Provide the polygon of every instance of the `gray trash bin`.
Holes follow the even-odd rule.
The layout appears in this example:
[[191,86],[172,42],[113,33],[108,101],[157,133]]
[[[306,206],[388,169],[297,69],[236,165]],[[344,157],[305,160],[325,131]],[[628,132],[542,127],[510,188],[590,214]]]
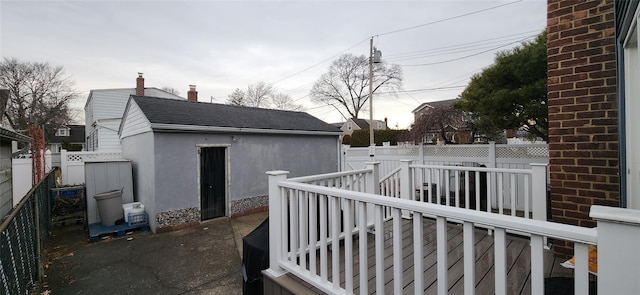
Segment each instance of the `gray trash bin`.
[[124,216],[122,206],[122,190],[118,189],[105,192],[94,195],[97,205],[101,222],[103,226],[111,226],[115,225],[118,220],[123,220]]

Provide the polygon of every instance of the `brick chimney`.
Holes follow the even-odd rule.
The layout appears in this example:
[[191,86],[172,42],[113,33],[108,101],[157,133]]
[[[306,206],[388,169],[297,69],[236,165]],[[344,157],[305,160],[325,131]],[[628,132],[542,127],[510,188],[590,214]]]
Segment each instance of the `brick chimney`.
[[144,96],[144,82],[143,73],[139,72],[138,71],[138,76],[136,80],[136,95],[139,96]]
[[196,85],[189,85],[189,89],[190,88],[187,94],[188,101],[197,101],[197,96],[198,92],[196,90]]

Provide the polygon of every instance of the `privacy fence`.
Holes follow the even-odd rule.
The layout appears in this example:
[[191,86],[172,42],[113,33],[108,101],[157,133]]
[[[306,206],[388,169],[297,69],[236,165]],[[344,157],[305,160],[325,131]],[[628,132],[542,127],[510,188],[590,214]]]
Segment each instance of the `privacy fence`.
[[1,261],[0,268],[0,294],[28,294],[32,292],[37,282],[41,282],[43,277],[43,263],[42,250],[48,236],[48,232],[51,224],[49,200],[49,192],[55,183],[54,174],[51,170],[41,182],[34,186],[10,213],[5,217],[0,226],[0,257]]

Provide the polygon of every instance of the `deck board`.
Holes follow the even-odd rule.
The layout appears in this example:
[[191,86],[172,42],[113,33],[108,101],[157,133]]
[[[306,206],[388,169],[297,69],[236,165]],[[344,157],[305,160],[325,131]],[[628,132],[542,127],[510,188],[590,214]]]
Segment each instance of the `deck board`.
[[[512,235],[507,235],[507,250],[506,254],[507,270],[507,293],[530,295],[530,250],[528,238]],[[494,294],[494,239],[486,229],[475,229],[474,239],[475,259],[475,278],[476,294]],[[464,255],[462,227],[456,224],[447,224],[447,244],[448,280],[447,285],[450,294],[464,294]],[[436,229],[434,219],[423,218],[423,259],[424,267],[423,278],[424,294],[437,294]],[[403,220],[402,229],[402,252],[403,294],[414,294],[413,247],[413,233],[411,220]],[[385,293],[393,294],[393,253],[392,222],[387,220],[384,224],[384,269]],[[375,255],[374,234],[368,233],[367,244],[368,294],[376,294],[375,269]],[[548,253],[545,257],[545,277],[554,276],[572,277],[572,272],[559,266],[560,261]],[[351,237],[353,244],[353,260],[354,294],[360,294],[359,277],[359,239],[357,234]],[[317,268],[316,273],[320,276],[320,251],[316,251],[306,256],[307,262],[307,270],[309,270],[309,259],[316,259]],[[332,280],[332,245],[327,252],[328,279]],[[344,265],[340,266],[340,287],[345,287],[345,274]],[[339,254],[341,263],[345,260],[344,242],[340,242],[339,247]],[[323,294],[320,290],[311,287],[309,293]],[[292,274],[287,274],[295,280],[302,281]]]

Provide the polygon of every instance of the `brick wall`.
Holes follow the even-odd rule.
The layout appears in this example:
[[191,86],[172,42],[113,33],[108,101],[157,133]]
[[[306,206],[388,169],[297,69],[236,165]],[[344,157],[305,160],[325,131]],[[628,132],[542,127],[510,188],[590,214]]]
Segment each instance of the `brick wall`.
[[[614,26],[613,1],[571,1],[567,0],[555,1],[549,0],[547,12],[549,147],[552,206],[552,221],[594,228],[595,222],[588,217],[590,205],[600,205],[619,206],[619,198],[618,155],[615,41]],[[556,251],[559,254],[573,254],[569,245],[555,243]]]

